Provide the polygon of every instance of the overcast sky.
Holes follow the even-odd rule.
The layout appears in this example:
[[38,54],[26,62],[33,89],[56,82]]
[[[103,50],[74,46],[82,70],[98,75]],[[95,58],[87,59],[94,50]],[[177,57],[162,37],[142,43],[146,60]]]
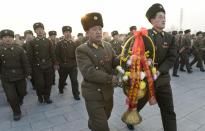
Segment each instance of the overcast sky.
[[1,15],[0,24],[0,29],[11,29],[15,31],[15,33],[23,34],[25,30],[29,29],[33,30],[33,23],[37,22],[41,22],[44,24],[46,32],[50,30],[55,30],[58,32],[58,36],[62,36],[61,29],[63,25],[69,25],[73,27],[73,34],[75,35],[79,32],[83,32],[82,26],[80,22],[81,17],[85,14],[91,12],[99,12],[102,14],[104,21],[104,30],[109,32],[113,30],[117,30],[121,33],[127,33],[130,26],[135,24],[137,28],[144,27],[149,28],[151,27],[150,23],[146,20],[145,14],[147,10],[152,4],[157,3],[161,3],[164,7],[166,11],[166,30],[175,29],[179,29],[180,17],[180,9],[183,8],[183,24],[182,28],[185,29],[189,28],[195,31],[201,30],[205,31],[205,0],[140,0],[0,0],[0,17]]

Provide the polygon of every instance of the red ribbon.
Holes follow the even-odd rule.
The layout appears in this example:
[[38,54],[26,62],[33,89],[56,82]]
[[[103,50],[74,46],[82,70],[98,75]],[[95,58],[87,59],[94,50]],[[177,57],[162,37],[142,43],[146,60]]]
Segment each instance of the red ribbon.
[[[140,65],[139,67],[141,68],[137,69],[138,74],[140,71],[141,73],[141,69],[144,69],[145,72],[147,77],[149,92],[149,101],[154,101],[152,100],[156,98],[155,97],[154,84],[151,72],[145,55],[145,48],[143,40],[143,36],[146,36],[148,33],[147,29],[143,28],[141,28],[140,31],[134,31],[135,40],[134,44],[132,48],[132,55],[135,56],[140,57]],[[139,78],[138,79],[134,78],[130,81],[132,81],[136,82],[133,88],[140,88],[138,87],[140,80],[138,80]],[[132,99],[129,99],[129,108],[134,108],[135,104],[134,104]],[[131,70],[131,71],[136,71],[135,69],[133,70],[133,66],[134,66],[136,69],[137,65],[133,65],[133,63],[132,61]],[[138,89],[137,90],[137,97],[138,95]],[[133,91],[132,94],[130,94],[132,97]]]

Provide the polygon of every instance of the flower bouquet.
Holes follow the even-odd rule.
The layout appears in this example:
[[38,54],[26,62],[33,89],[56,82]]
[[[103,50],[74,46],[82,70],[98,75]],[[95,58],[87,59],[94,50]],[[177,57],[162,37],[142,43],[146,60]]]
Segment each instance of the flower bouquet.
[[[129,38],[125,43],[123,47],[120,60],[120,64],[117,68],[118,73],[118,77],[120,78],[121,85],[123,89],[124,93],[127,97],[126,102],[128,106],[128,107],[127,111],[123,114],[122,119],[123,123],[135,125],[138,124],[143,120],[137,111],[137,106],[138,100],[142,98],[148,93],[149,97],[149,101],[150,105],[152,105],[156,104],[155,94],[154,87],[154,80],[156,80],[158,75],[157,74],[157,70],[155,66],[154,67],[155,55],[155,47],[151,39],[148,35],[148,31],[144,28],[143,28],[139,31],[134,32],[134,35]],[[145,45],[143,39],[144,38],[148,39],[149,43],[153,49],[152,50],[152,54],[150,54],[150,51],[145,51]]]

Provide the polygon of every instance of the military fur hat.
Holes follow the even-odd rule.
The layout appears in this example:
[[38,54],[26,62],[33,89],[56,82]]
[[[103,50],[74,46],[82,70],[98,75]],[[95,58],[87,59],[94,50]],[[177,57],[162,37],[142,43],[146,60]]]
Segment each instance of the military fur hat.
[[50,31],[48,32],[49,36],[56,35],[57,35],[57,32],[55,31]]
[[14,31],[7,29],[3,29],[5,30],[1,30],[0,35],[1,33],[0,38],[3,38],[5,36],[10,36],[14,38]]
[[150,19],[155,17],[158,12],[162,12],[166,13],[164,8],[161,4],[157,3],[154,4],[147,10],[146,15],[147,18],[150,22]]
[[196,34],[197,37],[200,33],[201,34],[203,35],[203,32],[201,31],[198,31]]
[[70,31],[68,32],[72,33],[72,27],[68,26],[63,26],[62,29],[63,34],[65,31]]
[[183,31],[180,31],[177,33],[182,34],[183,34]]
[[135,26],[131,26],[130,29],[130,31],[137,30],[137,27]]
[[172,35],[177,35],[177,31],[172,31]]
[[44,30],[44,25],[42,23],[38,22],[36,23],[34,23],[33,28],[35,30],[38,28],[43,28]]
[[192,32],[190,31],[192,30],[188,29],[183,32],[186,34]]
[[82,25],[84,30],[87,31],[92,27],[96,26],[100,26],[103,27],[103,22],[102,15],[101,14],[96,12],[91,12],[93,13],[89,13],[85,15],[85,16],[81,18],[81,23]]
[[117,30],[113,31],[112,30],[111,35],[114,36],[119,34]]
[[30,30],[26,30],[24,33],[24,37],[25,36],[28,34],[34,35],[32,34],[34,33]]
[[78,36],[83,36],[83,33],[77,33],[79,34],[76,36],[80,37]]

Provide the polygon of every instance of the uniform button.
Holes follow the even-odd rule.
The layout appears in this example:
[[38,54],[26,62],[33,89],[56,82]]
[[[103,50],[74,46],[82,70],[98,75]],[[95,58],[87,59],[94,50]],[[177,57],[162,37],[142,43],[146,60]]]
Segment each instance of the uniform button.
[[16,73],[16,72],[13,68],[12,73]]
[[40,64],[37,64],[37,66],[40,66]]
[[36,52],[36,54],[39,54],[39,52]]
[[3,61],[3,63],[6,63],[6,61]]
[[96,90],[100,92],[102,90],[99,88]]
[[3,57],[4,55],[5,54],[0,55]]
[[96,71],[97,70],[100,68],[96,67]]
[[4,50],[7,50],[7,48],[4,48]]

